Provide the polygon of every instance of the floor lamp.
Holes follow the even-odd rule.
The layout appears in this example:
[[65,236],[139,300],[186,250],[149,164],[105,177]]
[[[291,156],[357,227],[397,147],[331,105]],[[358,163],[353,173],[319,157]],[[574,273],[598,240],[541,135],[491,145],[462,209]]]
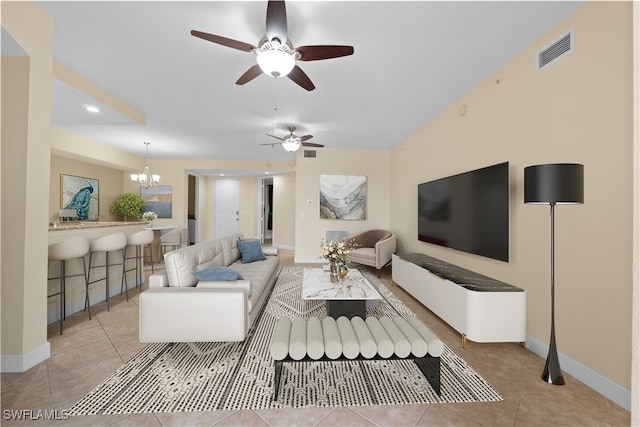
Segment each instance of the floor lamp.
[[546,164],[526,167],[524,172],[525,192],[524,201],[528,204],[550,204],[551,228],[551,333],[548,353],[543,373],[541,378],[548,383],[556,385],[564,385],[565,383],[558,358],[555,336],[554,269],[554,208],[556,204],[582,204],[584,200],[584,166],[580,164]]

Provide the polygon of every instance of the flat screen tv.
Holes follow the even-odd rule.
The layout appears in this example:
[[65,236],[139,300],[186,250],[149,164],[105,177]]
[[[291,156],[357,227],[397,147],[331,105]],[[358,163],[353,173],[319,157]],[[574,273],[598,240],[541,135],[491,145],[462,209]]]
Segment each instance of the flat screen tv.
[[506,162],[424,183],[418,185],[418,240],[507,262],[509,261],[509,163]]

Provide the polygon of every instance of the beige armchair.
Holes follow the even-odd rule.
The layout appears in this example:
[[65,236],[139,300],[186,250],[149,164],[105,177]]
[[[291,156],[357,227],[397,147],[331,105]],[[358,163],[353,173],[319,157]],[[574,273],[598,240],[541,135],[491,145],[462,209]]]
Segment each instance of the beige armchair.
[[396,236],[389,231],[383,230],[370,230],[352,235],[346,238],[347,241],[351,241],[355,244],[356,248],[350,251],[349,256],[350,262],[352,262],[374,267],[378,270],[378,277],[380,277],[381,269],[391,263],[392,255],[396,250]]

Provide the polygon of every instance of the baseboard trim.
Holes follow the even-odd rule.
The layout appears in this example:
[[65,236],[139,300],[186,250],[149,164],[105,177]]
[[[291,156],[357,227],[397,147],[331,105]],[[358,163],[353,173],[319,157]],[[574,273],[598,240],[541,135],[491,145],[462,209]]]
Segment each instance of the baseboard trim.
[[50,343],[46,342],[40,346],[22,355],[0,355],[0,373],[21,373],[26,371],[40,363],[50,358],[51,354],[50,347]]
[[294,251],[295,250],[295,246],[279,244],[278,243],[274,243],[272,246],[277,248],[282,249]]
[[[561,353],[558,353],[559,362],[563,371],[571,375],[600,394],[617,404],[628,411],[631,411],[631,395],[630,390],[625,388],[578,362]],[[546,360],[549,347],[547,344],[527,335],[526,346],[531,351]]]

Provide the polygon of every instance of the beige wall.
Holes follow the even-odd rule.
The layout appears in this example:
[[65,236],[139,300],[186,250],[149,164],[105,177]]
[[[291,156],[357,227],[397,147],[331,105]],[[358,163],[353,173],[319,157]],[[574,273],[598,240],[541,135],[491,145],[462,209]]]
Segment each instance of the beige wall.
[[46,338],[46,294],[47,262],[33,263],[32,259],[46,260],[47,252],[48,210],[36,207],[48,206],[52,71],[53,55],[53,18],[34,3],[2,2],[2,26],[18,43],[28,55],[28,63],[21,62],[10,64],[8,59],[2,57],[2,222],[2,256],[1,260],[2,300],[2,370],[6,371],[8,362],[15,368],[28,368],[49,356],[49,348]]
[[[413,134],[393,150],[391,184],[392,230],[398,234],[400,250],[426,253],[523,288],[527,291],[527,335],[548,344],[550,321],[550,228],[549,207],[523,204],[523,171],[526,166],[543,163],[572,162],[585,164],[585,205],[556,207],[556,332],[560,352],[628,389],[631,383],[631,321],[632,127],[632,4],[621,3],[588,3]],[[511,191],[510,214],[510,262],[506,263],[422,243],[417,240],[417,185],[422,182],[497,163],[510,161]],[[535,53],[570,28],[574,29],[575,51],[542,71],[535,71]],[[467,105],[466,115],[460,115],[461,105]]]
[[[390,197],[389,178],[391,174],[390,152],[386,150],[365,150],[324,148],[317,151],[317,158],[304,158],[302,152],[297,153],[295,212],[295,257],[298,262],[311,262],[320,260],[320,239],[324,237],[326,230],[347,230],[354,232],[375,228],[389,229],[390,221]],[[319,218],[319,175],[363,175],[367,177],[367,219],[362,221],[326,220]]]
[[273,245],[279,247],[286,249],[295,249],[295,236],[296,200],[295,196],[296,192],[296,173],[279,174],[273,177],[273,213]]

